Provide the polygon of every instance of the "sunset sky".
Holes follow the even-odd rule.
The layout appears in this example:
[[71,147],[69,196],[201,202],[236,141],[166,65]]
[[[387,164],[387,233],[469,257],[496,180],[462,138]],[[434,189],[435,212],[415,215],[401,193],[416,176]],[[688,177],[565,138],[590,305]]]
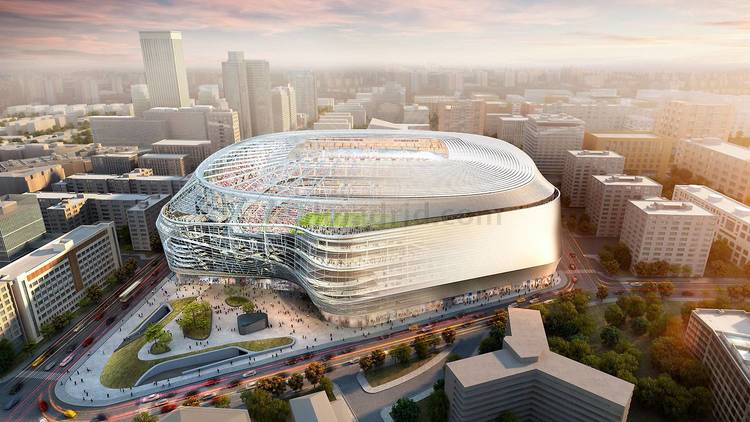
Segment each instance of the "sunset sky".
[[387,0],[379,1],[319,0],[255,1],[227,0],[209,1],[79,0],[57,1],[0,0],[0,70],[35,68],[140,68],[141,62],[137,30],[183,30],[185,59],[189,67],[216,68],[229,50],[244,50],[247,58],[264,58],[277,67],[306,67],[354,65],[543,66],[589,65],[615,67],[733,66],[750,64],[750,0],[614,0],[604,1],[500,0]]

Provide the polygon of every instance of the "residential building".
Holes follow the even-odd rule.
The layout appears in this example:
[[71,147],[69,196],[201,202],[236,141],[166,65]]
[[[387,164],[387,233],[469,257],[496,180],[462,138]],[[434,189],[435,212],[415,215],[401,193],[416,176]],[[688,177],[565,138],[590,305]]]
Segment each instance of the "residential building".
[[750,149],[732,143],[728,143],[716,138],[695,138],[680,141],[676,144],[674,156],[674,165],[679,168],[689,170],[693,175],[698,176],[705,180],[706,185],[739,201],[746,202],[750,199]]
[[363,128],[368,125],[367,118],[367,113],[365,107],[361,103],[353,102],[347,102],[345,103],[340,103],[336,104],[333,108],[333,113],[347,113],[351,115],[353,119],[353,127],[358,129]]
[[[0,338],[8,339],[17,349],[21,348],[25,342],[24,334],[22,328],[16,309],[14,302],[12,288],[11,284],[0,281]],[[2,268],[0,268],[0,274],[2,274]]]
[[725,422],[742,422],[750,420],[750,343],[750,313],[742,310],[708,309],[696,309],[691,312],[685,334],[685,343],[694,356],[704,365],[710,378],[710,388],[713,394],[713,415],[716,421]]
[[372,118],[368,124],[367,129],[384,129],[407,130],[430,130],[430,124],[416,124],[398,123],[394,123],[374,118]]
[[606,150],[615,152],[625,157],[625,173],[630,174],[661,178],[665,177],[670,169],[670,163],[675,141],[670,138],[657,136],[651,133],[635,133],[631,132],[615,133],[587,133],[584,138],[584,148],[592,150]]
[[586,213],[596,227],[596,237],[615,237],[620,236],[626,205],[629,200],[638,200],[646,198],[659,197],[662,191],[662,185],[649,178],[641,176],[615,175],[591,175],[586,202]]
[[153,170],[155,175],[168,176],[184,176],[189,173],[186,170],[186,164],[189,160],[189,157],[185,154],[167,154],[150,153],[139,156],[139,167]]
[[137,167],[138,160],[138,156],[137,152],[131,152],[127,153],[111,153],[91,156],[91,160],[94,172],[100,174],[121,174],[130,172]]
[[162,139],[170,137],[168,125],[165,120],[149,120],[128,116],[96,116],[89,119],[94,142],[104,145],[147,145]]
[[625,207],[625,212],[620,239],[631,250],[633,270],[639,263],[658,261],[662,260],[668,262],[670,266],[685,269],[684,273],[699,277],[703,276],[708,256],[716,231],[717,217],[700,207],[689,202],[677,201],[661,198],[652,198],[643,200],[630,200]]
[[550,104],[544,104],[543,109],[545,113],[558,114],[566,114],[582,120],[585,124],[586,131],[592,132],[613,131],[620,131],[624,130],[625,126],[626,117],[633,112],[634,107],[630,105],[616,104],[611,104],[606,102],[586,103],[564,103],[558,102]]
[[95,225],[81,226],[67,233],[0,269],[0,282],[11,285],[18,314],[27,342],[37,342],[43,338],[42,330],[53,318],[66,312],[74,311],[88,288],[95,285],[102,286],[108,276],[122,265],[114,222],[103,222]]
[[[193,172],[200,163],[211,155],[213,151],[211,141],[207,140],[192,140],[170,139],[165,139],[152,144],[152,149],[154,153],[163,154],[183,154],[188,156],[185,162],[187,174]],[[125,171],[118,174],[126,173]]]
[[690,138],[718,138],[727,141],[734,123],[735,113],[735,107],[731,104],[703,104],[674,100],[668,103],[658,115],[654,125],[656,135],[668,137],[678,140]]
[[205,84],[198,87],[198,96],[196,104],[201,105],[209,105],[221,110],[222,99],[221,101],[219,90],[219,85],[215,84]]
[[497,117],[497,138],[506,141],[519,148],[523,148],[525,123],[529,120],[526,116],[512,115],[502,115]]
[[509,307],[509,317],[502,350],[466,358],[445,364],[445,391],[450,403],[448,420],[452,422],[470,421],[475,422],[494,421],[502,412],[513,412],[520,420],[560,422],[577,421],[626,422],[635,385],[553,352],[549,348],[540,312],[536,310]]
[[[272,112],[273,122],[273,132],[285,132],[291,130],[291,120],[289,100],[290,100],[289,92],[283,87],[273,87],[271,94],[271,98],[273,113]],[[296,113],[295,115],[295,127],[296,125]]]
[[244,53],[239,51],[229,51],[227,62],[222,62],[222,75],[224,95],[230,108],[237,112],[240,130],[241,139],[252,137],[252,120],[249,91],[248,86],[247,68],[245,62]]
[[705,186],[699,185],[676,185],[674,189],[672,199],[676,201],[685,201],[693,203],[717,216],[718,221],[716,239],[725,239],[732,251],[731,262],[741,267],[750,262],[750,208],[742,203]]
[[421,105],[415,104],[410,105],[405,105],[403,110],[404,114],[402,123],[409,124],[429,124],[430,122],[429,115],[430,117],[430,111],[428,107]]
[[624,123],[624,130],[631,132],[654,132],[654,127],[655,121],[653,117],[644,115],[635,114],[631,114],[626,116]]
[[610,151],[571,150],[566,153],[561,188],[561,194],[564,201],[568,201],[568,206],[575,208],[586,206],[588,187],[591,182],[591,175],[623,174],[625,160],[623,156]]
[[485,111],[485,102],[481,100],[456,100],[449,103],[440,104],[438,111],[438,131],[470,133],[484,135]]
[[582,150],[584,131],[584,123],[579,119],[563,114],[550,115],[546,114],[530,114],[524,128],[524,136],[523,149],[533,160],[543,175],[553,183],[561,183],[565,158],[568,150]]
[[317,97],[317,92],[316,79],[313,73],[309,71],[295,72],[290,75],[290,82],[294,90],[296,97],[296,104],[298,113],[303,113],[307,115],[307,122],[314,122],[318,120]]
[[217,151],[227,146],[235,144],[241,140],[239,121],[237,113],[231,110],[213,111],[207,115],[207,126],[208,138],[211,142],[213,152]]
[[14,169],[6,172],[0,172],[0,192],[5,194],[10,193],[14,193],[19,194],[29,192],[35,192],[49,188],[55,183],[65,178],[65,172],[61,164],[52,165],[39,167]]
[[268,62],[263,60],[246,60],[245,62],[247,71],[249,100],[252,125],[252,136],[256,136],[273,132],[273,114],[271,98],[270,71],[270,67]]
[[175,31],[140,31],[140,37],[141,49],[143,57],[144,67],[151,107],[186,107],[190,105],[187,76],[184,63],[182,43],[182,33]]
[[166,194],[171,196],[187,183],[188,178],[179,176],[154,176],[150,169],[136,169],[132,172],[118,176],[112,175],[84,174],[74,175],[55,185],[55,192],[96,193],[134,193],[151,195],[152,194]]
[[11,261],[26,252],[31,243],[41,238],[46,232],[40,208],[33,194],[7,194],[0,197],[0,265]]

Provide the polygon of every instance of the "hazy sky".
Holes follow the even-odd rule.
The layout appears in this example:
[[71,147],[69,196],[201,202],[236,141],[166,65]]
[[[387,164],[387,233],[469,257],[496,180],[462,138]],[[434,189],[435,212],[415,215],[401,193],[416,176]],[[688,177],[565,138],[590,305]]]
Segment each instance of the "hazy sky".
[[216,68],[229,50],[245,50],[246,57],[268,59],[273,66],[311,66],[417,64],[457,66],[567,66],[571,65],[624,66],[747,65],[750,61],[750,0],[444,0],[389,0],[377,1],[347,0],[265,0],[155,0],[68,0],[52,1],[0,0],[0,70],[17,68],[62,67],[100,68],[107,67],[140,68],[141,60],[137,30],[183,30],[185,60],[190,67]]

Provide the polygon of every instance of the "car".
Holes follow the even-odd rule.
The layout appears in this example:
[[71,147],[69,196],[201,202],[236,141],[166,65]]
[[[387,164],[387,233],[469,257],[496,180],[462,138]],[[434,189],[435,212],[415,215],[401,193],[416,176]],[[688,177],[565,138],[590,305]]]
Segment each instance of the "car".
[[161,405],[160,412],[161,414],[165,414],[170,412],[177,408],[177,405],[173,403],[169,403],[162,406]]
[[534,304],[539,302],[541,300],[537,297],[533,298],[532,297],[529,301],[530,304]]
[[625,290],[618,290],[614,292],[615,295],[620,296],[624,294],[625,294]]
[[207,386],[211,386],[216,385],[220,383],[220,380],[216,378],[213,378],[206,381],[205,385]]
[[38,407],[41,413],[48,411],[48,405],[46,401],[41,399],[38,402]]
[[44,417],[40,417],[38,421],[39,422],[48,422],[48,420]]
[[156,393],[153,393],[141,398],[140,401],[142,403],[147,403],[158,399],[161,397],[160,394]]
[[294,357],[290,357],[286,362],[286,365],[289,366],[294,365],[298,362],[298,358]]
[[74,343],[72,343],[65,347],[65,353],[68,354],[72,352],[76,349],[77,345]]
[[526,302],[526,298],[524,297],[521,297],[517,298],[515,302],[516,304],[520,304]]
[[572,282],[572,283],[576,284],[578,280],[578,277],[577,276],[573,276],[571,280]]
[[108,420],[108,415],[107,415],[104,413],[100,413],[98,414],[97,414],[95,419],[98,421],[104,421]]
[[684,290],[682,293],[682,295],[686,297],[690,297],[694,296],[694,292],[690,290]]
[[348,365],[355,365],[359,363],[359,358],[352,358],[345,363]]
[[569,265],[569,269],[572,270],[576,270],[576,265],[572,263],[570,264]]
[[20,400],[19,397],[12,397],[4,404],[3,409],[3,410],[7,410],[6,411],[11,409],[16,405],[17,405]]
[[575,259],[577,255],[573,252],[571,252],[570,251],[569,256],[571,259]]
[[71,409],[67,409],[62,412],[64,416],[68,418],[68,419],[72,419],[76,418],[77,414],[78,413]]
[[23,388],[24,384],[22,381],[19,381],[14,384],[9,391],[9,395],[14,395],[19,392]]
[[644,284],[641,282],[631,282],[628,284],[632,287],[640,287]]
[[205,395],[204,395],[199,399],[202,401],[208,401],[214,398],[217,394],[213,392],[210,393]]
[[94,339],[90,336],[85,339],[82,344],[82,347],[87,347],[92,344]]
[[116,318],[113,316],[112,316],[107,319],[105,324],[108,326],[112,324],[115,320]]
[[196,395],[200,392],[199,390],[195,389],[189,391],[182,397],[187,398]]
[[43,369],[45,371],[51,371],[57,365],[57,361],[56,360],[52,360],[48,362]]
[[164,398],[171,398],[176,396],[176,392],[172,391],[165,393],[163,395]]
[[246,389],[250,390],[256,388],[257,383],[258,382],[254,380],[246,384]]
[[231,380],[228,384],[228,387],[231,388],[239,386],[241,382],[239,379],[233,379],[235,380]]
[[154,403],[154,407],[160,407],[167,403],[169,401],[165,398],[162,398]]
[[101,312],[96,315],[95,320],[98,321],[102,319],[104,315],[104,314],[105,313]]

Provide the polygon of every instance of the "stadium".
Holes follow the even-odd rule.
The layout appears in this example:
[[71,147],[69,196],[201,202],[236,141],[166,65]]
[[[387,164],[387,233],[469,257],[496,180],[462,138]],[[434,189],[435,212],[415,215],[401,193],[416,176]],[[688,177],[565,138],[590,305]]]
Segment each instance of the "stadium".
[[463,133],[378,130],[284,132],[252,138],[216,152],[199,166],[190,180],[161,211],[157,224],[170,267],[179,275],[243,278],[268,278],[285,280],[302,288],[326,319],[345,326],[366,326],[442,309],[454,304],[494,299],[515,290],[548,285],[560,258],[560,207],[558,191],[541,175],[530,158],[511,144],[492,138]]

